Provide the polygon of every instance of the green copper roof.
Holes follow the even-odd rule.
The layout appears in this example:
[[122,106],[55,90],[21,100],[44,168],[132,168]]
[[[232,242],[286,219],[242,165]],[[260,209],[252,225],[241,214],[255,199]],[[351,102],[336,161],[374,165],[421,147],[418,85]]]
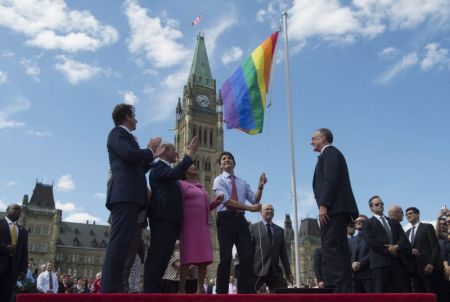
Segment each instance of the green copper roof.
[[203,34],[197,34],[197,44],[195,50],[194,56],[190,70],[189,79],[193,84],[201,86],[210,88],[214,88],[214,81],[212,77],[211,71],[207,54],[204,38]]

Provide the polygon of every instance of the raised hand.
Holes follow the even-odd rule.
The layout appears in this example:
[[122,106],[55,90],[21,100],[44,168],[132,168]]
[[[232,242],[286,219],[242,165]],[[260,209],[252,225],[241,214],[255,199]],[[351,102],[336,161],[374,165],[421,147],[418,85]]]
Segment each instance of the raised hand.
[[153,153],[155,153],[158,147],[161,145],[162,139],[161,137],[154,137],[149,140],[148,145],[147,145],[149,149],[151,149]]
[[154,154],[154,158],[159,157],[166,151],[167,146],[164,144],[162,144],[158,146],[156,150],[155,150],[153,154]]
[[194,136],[189,144],[187,145],[186,150],[186,154],[192,158],[196,152],[200,143],[198,136]]
[[249,206],[248,211],[253,212],[258,212],[260,211],[262,207],[261,204],[256,204]]
[[267,182],[267,180],[265,172],[263,172],[260,177],[259,179],[259,183],[258,187],[263,187]]

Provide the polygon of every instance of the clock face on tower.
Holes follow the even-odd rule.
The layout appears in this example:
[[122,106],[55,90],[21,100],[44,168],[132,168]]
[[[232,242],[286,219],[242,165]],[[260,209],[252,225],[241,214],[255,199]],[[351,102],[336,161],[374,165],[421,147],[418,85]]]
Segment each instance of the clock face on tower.
[[196,101],[198,105],[204,108],[208,107],[210,103],[209,98],[207,96],[203,95],[199,95],[196,97]]

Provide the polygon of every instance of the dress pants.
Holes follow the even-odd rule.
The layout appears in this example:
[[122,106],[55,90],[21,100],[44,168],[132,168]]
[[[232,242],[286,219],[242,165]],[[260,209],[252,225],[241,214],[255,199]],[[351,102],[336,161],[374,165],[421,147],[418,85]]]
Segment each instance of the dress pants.
[[251,237],[248,223],[243,214],[230,211],[223,211],[217,213],[217,231],[220,254],[220,262],[217,269],[217,273],[216,290],[217,294],[227,294],[228,292],[231,261],[232,261],[232,251],[233,245],[236,245],[239,261],[239,275],[237,279],[237,289],[238,293],[254,293],[251,283],[252,275],[252,252]]
[[108,244],[105,259],[103,265],[102,273],[101,292],[104,293],[124,293],[122,274],[129,251],[129,241],[134,235],[136,228],[136,224],[139,208],[137,205],[130,203],[119,203],[111,206],[111,229],[110,240]]
[[156,220],[150,222],[151,240],[144,266],[144,293],[163,293],[162,278],[172,255],[175,245],[176,240],[179,238],[181,225],[180,223],[175,223],[164,220]]
[[321,226],[321,235],[322,261],[321,265],[322,269],[322,274],[326,286],[336,288],[336,292],[341,293],[352,293],[352,287],[351,255],[347,237],[347,225],[350,220],[349,214],[337,214],[329,217],[327,224]]

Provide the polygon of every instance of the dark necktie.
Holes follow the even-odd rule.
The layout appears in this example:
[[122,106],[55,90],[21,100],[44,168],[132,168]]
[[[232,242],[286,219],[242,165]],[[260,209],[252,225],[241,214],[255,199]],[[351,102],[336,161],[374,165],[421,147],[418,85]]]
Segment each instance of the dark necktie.
[[270,224],[268,223],[266,224],[267,232],[268,236],[271,243],[272,243],[273,237],[273,236]]
[[383,226],[385,229],[387,233],[389,240],[389,241],[392,245],[393,241],[392,234],[390,229],[387,223],[385,218],[382,216],[381,215],[381,219]]
[[53,290],[53,283],[52,272],[49,272],[49,289],[52,290]]
[[411,236],[411,245],[414,246],[415,240],[415,226],[412,227]]

